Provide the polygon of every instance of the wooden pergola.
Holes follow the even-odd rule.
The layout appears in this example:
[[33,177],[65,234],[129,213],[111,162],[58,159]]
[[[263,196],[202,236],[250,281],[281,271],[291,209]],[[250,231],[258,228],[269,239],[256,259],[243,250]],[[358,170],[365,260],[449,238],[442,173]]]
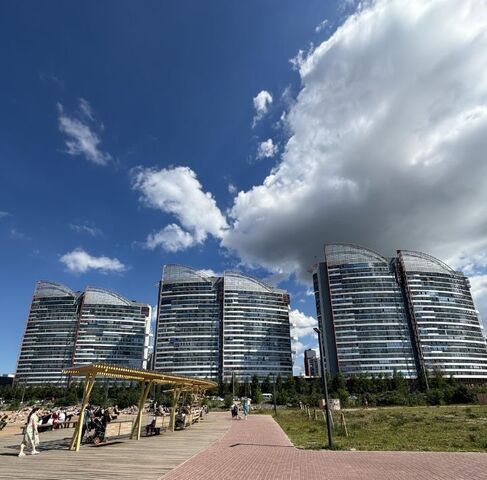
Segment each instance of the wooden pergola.
[[92,389],[95,383],[97,377],[119,379],[117,380],[139,381],[141,385],[141,394],[139,400],[137,417],[131,431],[130,439],[140,440],[142,415],[147,398],[151,388],[153,385],[172,384],[173,402],[171,415],[172,417],[172,428],[174,432],[176,406],[180,396],[183,391],[189,391],[196,394],[203,394],[206,390],[214,388],[218,384],[213,381],[165,374],[153,371],[139,369],[127,368],[115,365],[105,364],[93,364],[89,365],[76,366],[62,370],[64,373],[71,376],[85,376],[83,399],[78,421],[70,445],[70,450],[79,451],[84,420],[85,410],[88,404]]

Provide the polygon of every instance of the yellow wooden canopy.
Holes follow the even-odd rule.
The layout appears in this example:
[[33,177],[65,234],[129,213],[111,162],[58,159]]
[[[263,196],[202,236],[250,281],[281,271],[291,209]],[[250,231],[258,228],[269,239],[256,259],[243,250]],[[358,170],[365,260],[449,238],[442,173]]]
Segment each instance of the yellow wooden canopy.
[[136,420],[133,426],[130,438],[140,439],[141,423],[144,406],[148,395],[152,386],[156,384],[170,384],[175,387],[171,390],[173,394],[172,419],[172,427],[174,431],[176,405],[182,391],[191,391],[199,394],[217,386],[216,382],[188,377],[171,375],[148,370],[129,368],[116,365],[104,364],[89,364],[91,365],[76,366],[64,369],[63,373],[72,376],[85,376],[84,394],[78,421],[73,436],[70,447],[71,450],[79,451],[81,440],[85,409],[89,401],[90,395],[97,376],[105,378],[111,378],[132,381],[139,381],[141,384],[141,395],[139,401],[138,412]]
[[76,366],[64,369],[63,373],[74,376],[100,376],[125,380],[130,381],[142,381],[146,382],[150,381],[154,384],[171,384],[189,387],[200,387],[206,390],[216,387],[218,383],[208,380],[204,380],[183,376],[170,375],[148,370],[129,368],[116,365],[104,364],[89,364],[91,365]]

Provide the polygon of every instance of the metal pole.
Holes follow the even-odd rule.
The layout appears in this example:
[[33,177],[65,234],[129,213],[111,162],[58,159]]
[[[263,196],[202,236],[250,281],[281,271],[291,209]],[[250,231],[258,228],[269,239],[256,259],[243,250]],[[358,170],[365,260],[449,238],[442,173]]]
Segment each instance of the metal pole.
[[328,445],[330,449],[333,448],[333,439],[332,434],[330,413],[326,372],[324,357],[324,352],[321,332],[320,329],[315,327],[314,330],[317,333],[318,337],[320,354],[321,372],[323,391],[325,399],[325,405],[326,419],[328,439]]
[[274,373],[273,375],[273,394],[274,412],[276,416],[277,414],[276,397],[276,377]]
[[233,370],[232,372],[232,389],[233,401],[235,401],[235,376]]

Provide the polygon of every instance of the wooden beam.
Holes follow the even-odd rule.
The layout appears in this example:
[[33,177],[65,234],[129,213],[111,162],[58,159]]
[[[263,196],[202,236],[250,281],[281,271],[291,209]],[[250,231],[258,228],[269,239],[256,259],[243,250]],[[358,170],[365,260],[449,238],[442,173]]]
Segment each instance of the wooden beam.
[[174,433],[175,429],[175,418],[176,408],[182,389],[176,388],[175,388],[173,392],[173,405],[171,415],[172,430]]
[[85,377],[85,381],[83,397],[81,409],[79,414],[79,418],[72,438],[70,446],[70,450],[79,451],[83,429],[85,410],[90,398],[91,392],[95,382],[96,377],[93,375],[88,375]]
[[144,409],[145,403],[153,383],[150,381],[145,384],[145,382],[141,380],[141,395],[139,401],[138,412],[136,420],[133,426],[131,434],[130,439],[140,440],[141,424],[142,418],[142,414]]

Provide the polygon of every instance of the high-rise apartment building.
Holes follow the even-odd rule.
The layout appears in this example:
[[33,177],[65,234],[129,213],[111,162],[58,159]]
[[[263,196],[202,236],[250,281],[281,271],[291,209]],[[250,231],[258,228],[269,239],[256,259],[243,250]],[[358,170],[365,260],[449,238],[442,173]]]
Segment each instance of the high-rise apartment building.
[[15,382],[21,384],[66,383],[69,379],[62,374],[62,369],[75,365],[103,362],[138,368],[146,368],[150,321],[150,306],[128,300],[108,290],[88,288],[83,292],[75,292],[64,286],[53,282],[41,281],[36,284],[18,361]]
[[305,376],[310,377],[317,377],[321,376],[320,359],[317,355],[316,351],[312,349],[308,349],[304,351],[304,366]]
[[389,259],[363,247],[347,244],[325,245],[325,261],[315,266],[313,278],[318,321],[324,338],[326,366],[332,375],[339,371],[346,375],[363,373],[392,375],[394,371],[400,372],[407,378],[415,378],[419,372],[430,372],[436,369],[443,371],[445,375],[466,379],[487,379],[487,348],[481,325],[471,297],[468,281],[465,277],[431,256],[416,252],[399,251],[396,257]]
[[160,371],[177,375],[186,375],[204,378],[217,378],[219,370],[220,335],[221,327],[220,286],[221,280],[214,277],[209,277],[187,267],[176,265],[166,265],[163,269],[163,278],[159,290],[159,304],[154,347],[154,369]]
[[249,378],[256,375],[262,378],[268,375],[291,375],[292,369],[289,312],[289,296],[285,291],[271,287],[255,279],[237,272],[225,272],[223,276],[209,276],[197,270],[177,265],[165,265],[159,291],[158,313],[154,357],[154,369],[164,372],[201,377],[229,379],[234,375],[240,378]]

